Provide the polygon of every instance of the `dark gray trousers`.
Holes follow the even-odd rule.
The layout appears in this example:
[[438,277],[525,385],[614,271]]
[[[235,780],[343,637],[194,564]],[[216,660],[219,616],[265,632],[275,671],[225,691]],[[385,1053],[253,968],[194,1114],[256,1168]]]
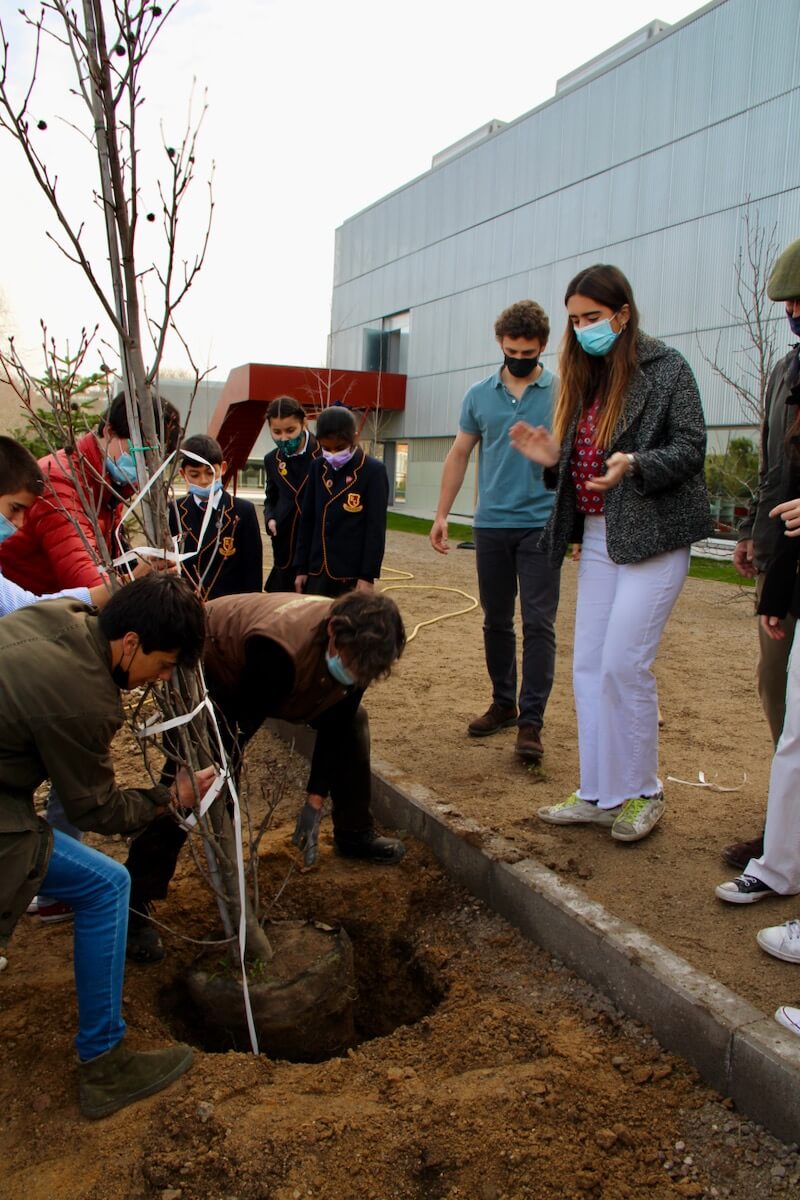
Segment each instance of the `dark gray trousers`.
[[480,599],[484,615],[484,640],[487,669],[492,682],[494,703],[508,707],[517,705],[517,669],[514,619],[516,598],[519,591],[523,632],[522,679],[519,694],[519,722],[542,726],[545,708],[553,683],[556,644],[554,623],[559,600],[560,570],[552,566],[546,553],[538,548],[543,529],[475,528],[476,561]]

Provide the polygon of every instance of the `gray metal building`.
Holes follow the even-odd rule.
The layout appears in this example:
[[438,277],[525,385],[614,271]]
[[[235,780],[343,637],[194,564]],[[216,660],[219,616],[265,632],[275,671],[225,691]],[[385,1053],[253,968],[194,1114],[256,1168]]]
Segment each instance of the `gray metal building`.
[[[351,218],[337,230],[329,357],[333,368],[383,368],[408,372],[406,413],[385,421],[380,434],[397,495],[410,512],[433,514],[442,462],[456,430],[461,398],[469,385],[498,367],[492,328],[495,315],[518,298],[534,297],[550,312],[553,330],[547,361],[552,367],[564,323],[563,288],[577,270],[599,260],[618,264],[631,278],[645,329],[685,353],[698,377],[714,449],[724,444],[730,431],[753,425],[734,394],[704,360],[703,351],[735,376],[743,369],[744,336],[737,315],[735,260],[743,243],[746,205],[781,247],[800,234],[800,0],[716,0],[673,27],[656,21],[559,82],[555,97],[511,123],[491,122],[436,157],[430,170]],[[473,509],[474,475],[468,475],[453,511],[470,515]],[[770,308],[780,353],[789,337],[781,306]]]

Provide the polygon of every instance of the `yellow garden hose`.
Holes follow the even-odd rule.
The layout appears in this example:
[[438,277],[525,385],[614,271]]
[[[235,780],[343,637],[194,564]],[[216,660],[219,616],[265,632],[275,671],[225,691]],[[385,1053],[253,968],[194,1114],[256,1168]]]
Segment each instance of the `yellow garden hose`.
[[[451,612],[447,612],[417,623],[407,638],[407,643],[414,639],[418,631],[422,628],[441,621],[469,613],[478,607],[479,602],[477,598],[462,589],[440,585],[423,585],[394,582],[389,578],[386,586],[381,588],[382,593],[394,590],[415,590],[429,592],[445,592],[457,594],[470,602],[467,606]],[[391,576],[396,580],[403,579],[410,580],[415,578],[414,574],[384,565],[379,582],[384,583],[385,572],[391,572]]]

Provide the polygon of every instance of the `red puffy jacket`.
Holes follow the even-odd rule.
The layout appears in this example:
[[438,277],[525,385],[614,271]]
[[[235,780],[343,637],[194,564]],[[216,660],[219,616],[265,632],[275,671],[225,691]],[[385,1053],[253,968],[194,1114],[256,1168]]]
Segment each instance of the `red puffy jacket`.
[[80,492],[86,493],[96,511],[99,533],[114,555],[118,550],[112,543],[112,534],[121,516],[121,506],[105,483],[104,457],[96,437],[91,431],[78,439],[75,450],[70,456],[63,450],[38,460],[45,479],[45,488],[42,495],[27,512],[21,530],[0,544],[0,569],[13,582],[37,594],[49,593],[72,587],[92,587],[103,581],[98,566],[100,555],[95,551],[99,541],[92,522],[86,515],[80,500]]

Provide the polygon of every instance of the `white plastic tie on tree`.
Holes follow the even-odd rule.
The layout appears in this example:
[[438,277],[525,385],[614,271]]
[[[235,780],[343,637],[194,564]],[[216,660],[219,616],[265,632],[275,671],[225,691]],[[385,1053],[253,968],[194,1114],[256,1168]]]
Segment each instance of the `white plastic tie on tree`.
[[[217,741],[222,768],[203,798],[198,814],[191,814],[182,824],[192,827],[208,810],[226,783],[232,803],[240,913],[238,939],[244,1003],[252,1051],[256,1056],[260,1053],[251,1006],[246,966],[246,895],[240,802],[214,709],[207,692],[202,670],[200,676],[204,692],[203,698],[193,711],[162,722],[150,723],[146,722],[135,731],[138,738],[149,737],[187,723],[199,714],[203,708],[207,709]],[[198,553],[213,512],[210,495],[197,539],[198,551],[181,555],[177,551],[177,539],[173,539],[174,550],[170,552],[154,547],[140,547],[122,554],[114,561],[114,565],[125,565],[138,555],[164,557],[177,564]],[[176,453],[172,452],[164,461],[145,487],[127,507],[128,514],[132,513],[139,505]],[[213,468],[207,460],[191,452],[180,450],[181,455]],[[121,550],[120,523],[117,528],[116,535]]]
[[747,776],[744,772],[741,784],[734,786],[724,786],[708,781],[705,776],[704,772],[698,771],[698,782],[684,780],[671,776],[667,776],[667,782],[676,783],[685,786],[708,789],[717,793],[730,793],[740,791],[747,781]]
[[206,705],[217,740],[220,757],[223,764],[229,793],[233,807],[233,816],[240,909],[239,930],[239,946],[244,1002],[252,1051],[257,1056],[260,1052],[252,1013],[246,967],[246,929],[245,908],[246,888],[244,866],[241,811],[237,788],[230,770],[226,752],[214,708],[206,690],[205,699]]
[[[197,550],[184,553],[177,552],[177,538],[173,538],[173,552],[159,547],[144,546],[122,551],[121,531],[125,520],[118,523],[115,532],[118,546],[122,552],[111,562],[114,567],[125,566],[140,557],[160,558],[179,566],[183,561],[195,557],[199,552],[213,512],[210,496],[204,512],[197,542]],[[134,496],[126,507],[126,516],[130,515],[140,506],[146,495],[174,457],[177,451],[173,451],[167,457],[142,490]],[[190,458],[214,470],[213,465],[201,456],[189,451],[180,450],[181,458]]]
[[181,821],[184,826],[193,828],[209,809],[222,790],[223,786],[227,784],[233,808],[233,818],[240,914],[238,937],[244,1003],[252,1050],[255,1055],[260,1054],[250,1000],[246,966],[246,928],[245,909],[246,887],[244,867],[241,813],[238,791],[233,778],[213,705],[205,687],[205,680],[200,673],[205,696],[192,711],[162,722],[151,723],[146,722],[135,730],[138,738],[149,737],[187,723],[196,717],[203,709],[207,710],[217,742],[222,767],[203,798],[198,813],[192,813]]
[[190,722],[206,707],[206,702],[203,698],[194,709],[187,713],[159,722],[155,717],[134,728],[135,736],[140,738],[149,737]]

